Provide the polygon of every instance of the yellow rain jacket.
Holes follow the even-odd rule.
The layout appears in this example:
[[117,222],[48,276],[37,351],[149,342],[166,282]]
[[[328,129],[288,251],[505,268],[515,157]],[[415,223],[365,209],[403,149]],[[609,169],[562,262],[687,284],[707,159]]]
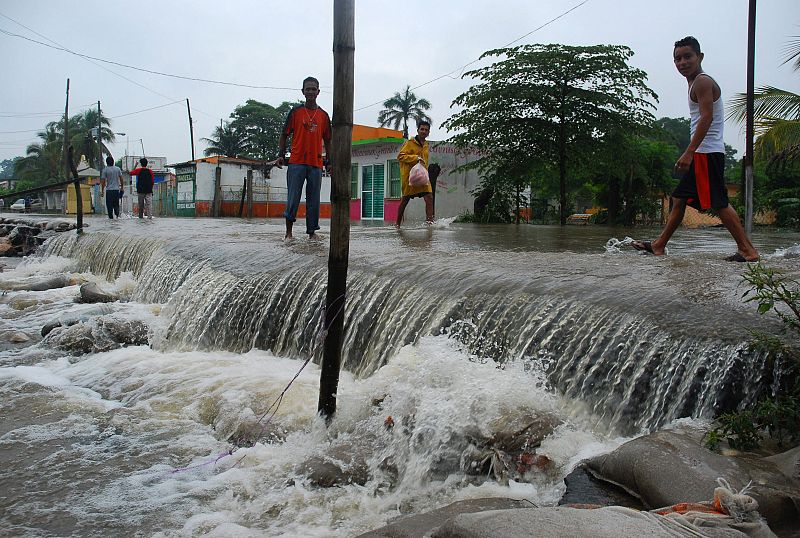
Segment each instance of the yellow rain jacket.
[[411,196],[432,191],[430,183],[420,186],[409,186],[409,179],[410,172],[414,165],[416,165],[420,156],[422,157],[423,165],[427,169],[429,161],[429,151],[427,139],[421,147],[415,136],[403,143],[397,158],[399,162],[401,181],[402,196]]

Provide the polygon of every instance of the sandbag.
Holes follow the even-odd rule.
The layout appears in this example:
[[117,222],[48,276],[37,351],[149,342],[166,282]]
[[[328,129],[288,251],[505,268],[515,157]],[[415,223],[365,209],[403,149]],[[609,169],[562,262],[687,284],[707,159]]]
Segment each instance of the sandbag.
[[586,468],[596,477],[622,487],[639,498],[649,510],[686,502],[703,502],[712,498],[718,477],[725,478],[738,490],[753,482],[753,495],[758,501],[760,514],[765,517],[771,529],[779,534],[784,530],[800,528],[800,484],[783,474],[773,462],[758,457],[726,457],[706,449],[688,434],[675,431],[664,430],[629,441],[611,453],[593,458],[585,462]]

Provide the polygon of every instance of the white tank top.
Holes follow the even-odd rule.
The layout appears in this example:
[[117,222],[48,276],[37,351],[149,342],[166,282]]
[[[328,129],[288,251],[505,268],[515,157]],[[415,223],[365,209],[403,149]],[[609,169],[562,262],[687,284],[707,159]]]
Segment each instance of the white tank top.
[[[697,153],[724,153],[725,151],[723,136],[724,116],[724,109],[721,91],[720,88],[720,97],[713,103],[712,116],[712,122],[704,138],[696,150]],[[700,108],[699,103],[692,101],[691,94],[694,82],[694,80],[688,91],[688,99],[690,114],[690,133],[693,137],[700,118]],[[714,79],[705,73],[701,73],[697,76],[707,76],[713,80]]]

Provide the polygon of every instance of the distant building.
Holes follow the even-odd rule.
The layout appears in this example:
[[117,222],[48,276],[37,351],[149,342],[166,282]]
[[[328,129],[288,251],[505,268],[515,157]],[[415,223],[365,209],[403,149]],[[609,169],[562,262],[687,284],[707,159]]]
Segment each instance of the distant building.
[[[167,168],[166,157],[154,156],[156,157],[147,156],[148,163],[147,167],[153,172],[154,180],[153,203],[154,214],[161,216],[172,215],[170,211],[168,180],[174,175]],[[130,155],[122,157],[121,166],[123,173],[122,178],[125,194],[122,199],[120,208],[123,213],[134,214],[138,213],[138,198],[135,179],[131,181],[130,171],[138,167],[141,156]],[[99,212],[105,212],[104,201]]]
[[268,217],[270,194],[265,177],[265,172],[274,164],[266,161],[216,156],[168,165],[175,170],[175,215],[180,216],[215,216],[215,201],[218,207],[217,216],[238,216],[249,170],[252,177],[253,189],[253,217]]
[[[218,156],[165,165],[176,170],[175,214],[179,216],[216,216],[229,217],[247,215],[248,199],[245,189],[249,170],[252,177],[252,216],[256,218],[282,218],[287,202],[286,176],[287,166],[276,167],[275,162]],[[394,221],[401,201],[399,169],[397,154],[405,141],[400,130],[354,125],[352,138],[351,185],[351,201],[350,216],[353,221]],[[442,172],[436,183],[436,218],[456,216],[472,210],[474,198],[470,192],[480,183],[477,171],[454,171],[460,166],[478,159],[481,153],[471,150],[464,151],[450,144],[429,141],[430,162],[440,164]],[[320,218],[331,218],[331,180],[324,172],[320,196]],[[406,212],[407,220],[424,220],[424,203],[411,203]],[[305,218],[305,195],[303,191],[297,217]]]
[[[388,129],[354,125],[351,173],[351,220],[395,222],[401,199],[400,170],[397,155],[405,140],[401,131]],[[455,171],[460,167],[481,158],[479,150],[464,150],[447,143],[429,140],[429,164],[438,164],[442,171],[436,182],[435,213],[437,218],[453,217],[473,210],[474,197],[470,192],[481,182],[477,170]],[[413,221],[422,221],[425,217],[424,203],[409,203],[404,218]]]

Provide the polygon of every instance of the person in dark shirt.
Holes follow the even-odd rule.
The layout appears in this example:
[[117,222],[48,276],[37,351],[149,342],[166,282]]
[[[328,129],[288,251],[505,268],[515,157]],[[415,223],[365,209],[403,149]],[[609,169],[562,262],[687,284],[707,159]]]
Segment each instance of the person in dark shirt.
[[148,160],[144,157],[139,160],[140,166],[130,172],[130,176],[137,176],[136,184],[136,188],[138,196],[138,217],[141,219],[146,215],[148,219],[152,219],[152,197],[154,182],[154,176],[151,169],[147,168]]

